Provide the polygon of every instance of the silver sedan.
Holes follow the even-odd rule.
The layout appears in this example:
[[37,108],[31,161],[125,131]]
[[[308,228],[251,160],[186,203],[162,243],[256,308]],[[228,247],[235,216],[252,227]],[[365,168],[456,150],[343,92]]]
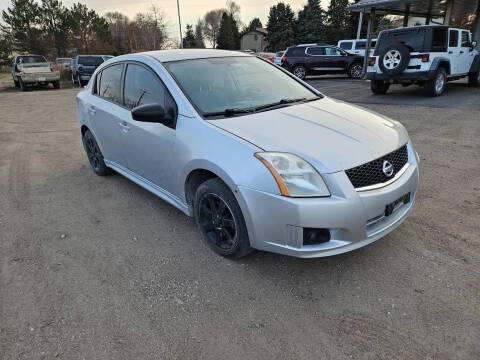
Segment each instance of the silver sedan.
[[119,56],[103,64],[96,70],[89,83],[77,96],[77,111],[84,146],[93,172],[102,176],[116,171],[196,219],[206,243],[216,252],[226,257],[238,258],[258,249],[299,257],[329,256],[353,250],[376,241],[398,227],[412,210],[419,183],[419,161],[405,128],[398,122],[356,106],[330,98],[271,63],[245,53],[203,49],[199,50],[168,50]]

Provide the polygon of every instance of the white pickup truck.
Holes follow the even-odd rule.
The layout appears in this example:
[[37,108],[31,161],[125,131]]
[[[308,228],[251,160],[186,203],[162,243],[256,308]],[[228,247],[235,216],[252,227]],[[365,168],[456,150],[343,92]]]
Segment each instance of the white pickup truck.
[[22,91],[26,91],[28,86],[37,85],[45,85],[52,82],[54,89],[60,89],[60,75],[59,71],[54,71],[49,63],[44,56],[38,55],[19,55],[14,58],[11,71],[13,80],[16,88],[17,86]]

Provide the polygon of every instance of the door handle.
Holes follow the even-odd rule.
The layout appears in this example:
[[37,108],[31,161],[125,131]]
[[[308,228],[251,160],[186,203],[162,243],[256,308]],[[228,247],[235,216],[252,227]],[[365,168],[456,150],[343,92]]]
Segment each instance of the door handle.
[[91,106],[88,110],[91,115],[94,116],[96,114],[96,110],[95,107]]
[[465,51],[460,51],[460,54],[463,54],[464,52]]
[[130,128],[127,122],[126,121],[123,121],[119,122],[119,125],[122,127],[124,131],[126,131],[130,130]]
[[448,54],[453,54],[453,51],[449,51]]

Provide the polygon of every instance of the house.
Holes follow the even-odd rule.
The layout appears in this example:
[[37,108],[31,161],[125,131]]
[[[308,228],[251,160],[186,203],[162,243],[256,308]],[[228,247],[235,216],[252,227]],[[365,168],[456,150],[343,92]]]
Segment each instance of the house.
[[251,50],[255,52],[259,52],[264,51],[268,45],[268,43],[266,40],[267,31],[263,28],[257,28],[246,33],[242,35],[241,40],[241,50]]

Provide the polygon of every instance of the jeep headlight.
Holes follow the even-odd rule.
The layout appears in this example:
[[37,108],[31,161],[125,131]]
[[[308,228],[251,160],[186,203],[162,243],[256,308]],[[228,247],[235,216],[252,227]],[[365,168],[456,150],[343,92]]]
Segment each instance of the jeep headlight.
[[329,190],[322,177],[308,162],[293,154],[276,152],[264,152],[262,153],[256,153],[255,157],[261,161],[266,166],[273,176],[279,188],[280,192],[283,196],[294,197],[327,197],[331,195]]

